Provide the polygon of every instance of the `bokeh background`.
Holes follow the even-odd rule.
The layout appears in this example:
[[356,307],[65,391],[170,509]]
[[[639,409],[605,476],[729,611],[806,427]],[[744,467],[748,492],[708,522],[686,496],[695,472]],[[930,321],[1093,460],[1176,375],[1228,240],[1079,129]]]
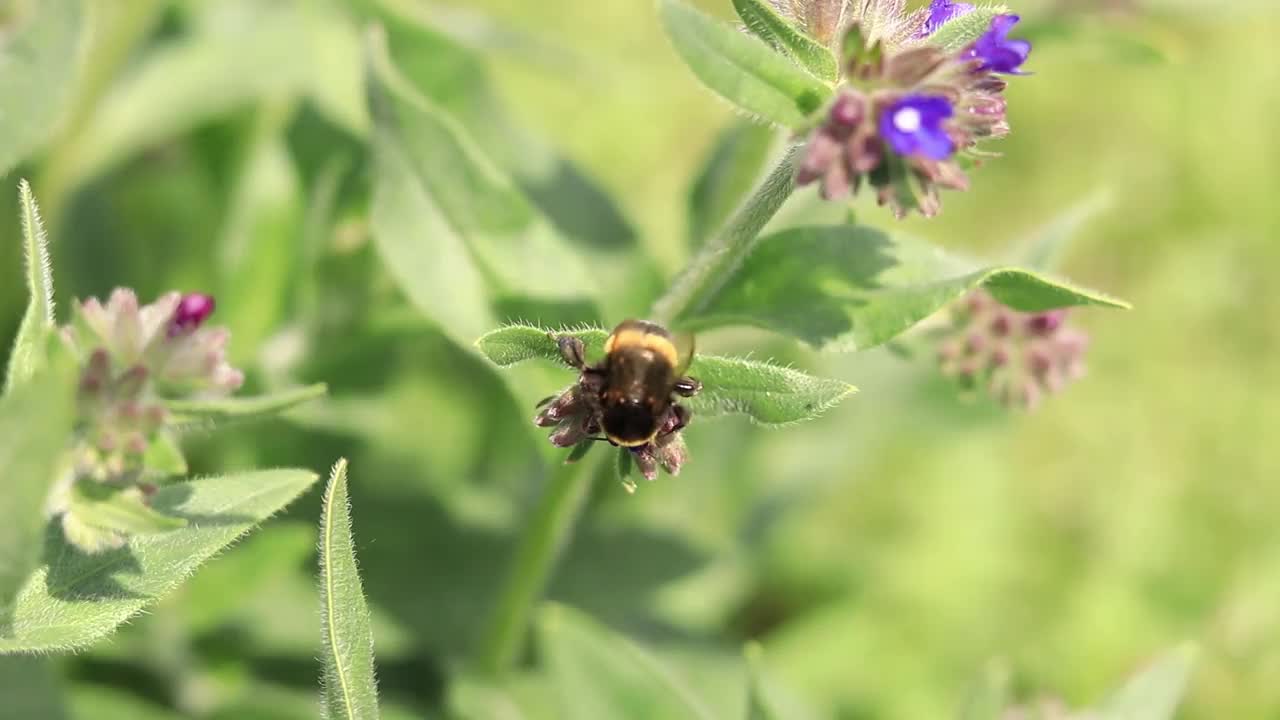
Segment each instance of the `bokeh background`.
[[[693,459],[679,478],[663,477],[631,496],[602,476],[549,593],[652,649],[724,717],[741,716],[744,642],[758,640],[777,680],[824,717],[951,718],[978,676],[1004,667],[1019,698],[1053,695],[1086,706],[1157,653],[1190,639],[1201,652],[1181,718],[1280,717],[1280,401],[1280,298],[1271,281],[1280,260],[1276,117],[1280,112],[1280,11],[1270,1],[1016,2],[1036,46],[1027,76],[1009,88],[1013,134],[965,193],[947,195],[941,218],[898,223],[865,201],[855,207],[860,221],[901,228],[958,249],[995,255],[1089,197],[1110,201],[1079,233],[1060,269],[1074,279],[1131,300],[1133,311],[1083,310],[1073,317],[1093,334],[1088,377],[1028,415],[965,399],[935,373],[927,353],[908,360],[883,349],[854,356],[818,355],[755,332],[703,337],[703,349],[770,357],[858,385],[861,391],[815,423],[768,431],[734,419],[695,424],[687,434]],[[454,345],[416,314],[390,280],[370,239],[358,27],[367,8],[333,1],[96,2],[99,22],[78,84],[49,92],[66,112],[46,150],[10,174],[0,195],[0,347],[8,347],[23,308],[16,178],[31,177],[52,233],[58,304],[131,285],[145,298],[171,288],[213,291],[254,390],[325,380],[332,396],[286,419],[187,438],[195,472],[281,465],[326,469],[340,454],[351,458],[354,526],[375,626],[383,698],[404,717],[441,717],[523,519],[554,457],[524,430],[534,398],[569,378],[548,368],[516,372],[514,395],[470,349]],[[696,84],[667,43],[647,0],[480,0],[451,4],[389,1],[414,20],[414,79],[465,120],[500,166],[513,173],[607,279],[601,324],[640,312],[690,255],[686,210],[690,182],[733,112]],[[314,566],[315,492],[195,575],[182,589],[101,645],[55,663],[77,718],[314,718],[318,638]],[[525,712],[541,718],[536,663],[528,664]],[[588,178],[616,198],[616,205],[579,202]],[[809,219],[815,203],[798,197],[784,215]],[[704,0],[702,7],[728,18],[730,3]]]

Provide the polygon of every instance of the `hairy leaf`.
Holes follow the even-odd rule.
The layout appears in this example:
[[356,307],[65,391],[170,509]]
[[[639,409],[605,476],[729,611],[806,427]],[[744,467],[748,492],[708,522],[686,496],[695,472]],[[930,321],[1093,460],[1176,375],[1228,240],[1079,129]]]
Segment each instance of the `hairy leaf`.
[[[711,417],[730,414],[743,414],[764,425],[781,425],[811,419],[834,405],[856,389],[841,381],[814,377],[796,370],[749,359],[696,355],[688,372],[704,383],[701,392],[693,398],[680,401],[690,406],[698,417]],[[554,331],[528,326],[514,325],[495,330],[481,337],[476,344],[479,350],[495,364],[505,367],[527,360],[538,359],[562,362],[555,339],[555,335],[568,334],[583,340],[589,360],[601,357],[606,331],[598,329]]]
[[689,191],[688,204],[689,241],[693,247],[699,246],[721,227],[734,210],[740,205],[763,175],[776,135],[774,128],[739,119],[721,131],[712,149]]
[[70,495],[70,507],[76,518],[88,525],[103,530],[114,531],[129,535],[141,535],[162,533],[181,528],[188,524],[185,518],[167,515],[159,512],[145,503],[140,493],[108,487],[93,481],[82,481],[75,484]]
[[323,656],[323,701],[326,718],[353,720],[375,719],[379,716],[369,609],[365,599],[354,552],[347,487],[347,462],[343,458],[333,467],[324,497],[320,529],[319,553]]
[[1190,645],[1184,645],[1159,658],[1128,681],[1103,702],[1098,712],[1099,720],[1172,720],[1188,682],[1197,651]]
[[568,720],[622,720],[632,718],[648,718],[709,720],[714,716],[688,687],[658,659],[580,612],[564,606],[554,605],[542,610],[537,625],[539,642],[559,697],[562,717]]
[[928,38],[927,42],[949,51],[958,50],[977,39],[988,30],[994,17],[1008,12],[1008,8],[1003,5],[980,6],[969,12],[954,18],[943,25],[932,35]]
[[807,118],[821,108],[833,92],[829,87],[756,38],[743,34],[729,24],[713,19],[681,0],[658,0],[659,12],[664,26],[677,52],[706,86],[742,109],[783,126],[798,129],[804,125]]
[[375,123],[374,150],[376,161],[372,222],[378,246],[394,278],[419,310],[458,337],[474,337],[493,316],[489,299],[523,298],[560,303],[583,300],[594,284],[581,260],[515,186],[484,155],[463,126],[420,93],[392,66],[383,33],[370,32],[368,47],[370,98]]
[[0,18],[0,109],[0,175],[4,175],[48,139],[55,130],[74,84],[85,12],[81,0],[42,0],[38,2],[7,3],[5,16]]
[[838,79],[838,65],[835,57],[827,47],[802,32],[783,17],[765,0],[733,0],[734,7],[749,30],[770,45],[792,57],[811,74],[824,81],[833,82]]
[[985,265],[947,253],[928,243],[859,226],[798,227],[764,237],[754,252],[728,281],[699,306],[678,320],[683,327],[695,329],[733,325],[749,325],[791,335],[819,349],[846,350],[865,349],[886,342],[973,288],[984,287],[1002,302],[1020,311],[1037,311],[1077,305],[1128,307],[1123,301],[1020,268]]
[[27,288],[29,297],[28,305],[12,347],[6,378],[6,392],[27,381],[45,362],[46,338],[56,325],[53,291],[52,267],[48,246],[48,239],[40,216],[39,207],[25,178],[19,185],[20,206]]
[[307,402],[324,396],[327,392],[327,385],[321,383],[290,389],[261,396],[215,398],[191,400],[171,400],[166,402],[166,407],[181,422],[219,422],[254,419],[273,416]]
[[3,499],[0,503],[0,637],[6,625],[12,602],[24,582],[38,566],[45,523],[45,504],[69,446],[75,415],[74,401],[75,375],[69,363],[57,362],[0,400],[0,486],[3,490]]
[[154,495],[153,504],[157,511],[187,519],[189,526],[165,534],[133,537],[127,547],[92,555],[83,554],[64,540],[59,523],[51,523],[45,538],[45,563],[27,581],[15,601],[0,610],[11,612],[11,623],[0,631],[0,653],[62,651],[83,647],[111,633],[117,626],[148,605],[174,589],[203,562],[292,501],[316,481],[316,474],[302,470],[268,470],[215,477],[167,486]]

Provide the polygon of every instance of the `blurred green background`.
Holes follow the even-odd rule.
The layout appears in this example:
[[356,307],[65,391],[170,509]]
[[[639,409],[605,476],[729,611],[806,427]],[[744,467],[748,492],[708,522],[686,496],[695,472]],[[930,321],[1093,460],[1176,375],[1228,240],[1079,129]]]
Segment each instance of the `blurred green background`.
[[[826,717],[949,718],[985,667],[1006,666],[1019,698],[1050,694],[1085,706],[1162,649],[1193,639],[1202,651],[1181,718],[1280,717],[1280,460],[1274,428],[1280,427],[1280,297],[1268,280],[1280,263],[1276,114],[1280,112],[1280,12],[1270,2],[1015,3],[1036,46],[1029,76],[1009,88],[1013,134],[964,194],[951,193],[938,220],[897,223],[863,199],[856,207],[860,221],[904,228],[948,246],[993,254],[1101,189],[1112,203],[1078,235],[1062,270],[1071,277],[1132,301],[1133,312],[1081,311],[1074,317],[1093,334],[1088,377],[1032,414],[1011,414],[958,398],[924,358],[908,361],[882,350],[851,356],[813,354],[759,333],[720,333],[701,339],[703,349],[776,358],[862,389],[816,423],[765,431],[738,419],[695,424],[687,434],[693,458],[683,473],[627,493],[603,476],[549,593],[652,649],[723,717],[741,716],[744,641],[759,640],[777,680]],[[18,176],[31,178],[52,233],[58,304],[131,285],[146,299],[170,288],[213,291],[254,390],[325,380],[332,397],[287,419],[188,438],[194,472],[289,464],[324,470],[340,455],[351,457],[353,516],[362,570],[374,613],[382,696],[406,717],[442,717],[526,512],[555,456],[525,432],[534,399],[570,378],[549,368],[513,372],[515,394],[468,348],[456,346],[414,313],[385,271],[368,235],[368,166],[358,33],[374,9],[353,1],[90,2],[93,31],[77,84],[48,90],[63,119],[45,151],[10,174],[0,198],[0,348],[8,347],[25,303],[15,202]],[[689,255],[685,209],[689,183],[732,111],[695,83],[663,36],[648,0],[478,0],[450,5],[399,1],[406,73],[465,121],[484,149],[575,239],[604,280],[604,325],[642,311]],[[78,717],[313,718],[319,640],[314,582],[315,492],[197,574],[182,590],[96,648],[55,662]],[[588,177],[617,198],[617,206],[581,200]],[[819,212],[805,192],[783,213],[794,220]],[[536,662],[517,695],[538,707]],[[730,3],[707,0],[700,5],[727,18]]]

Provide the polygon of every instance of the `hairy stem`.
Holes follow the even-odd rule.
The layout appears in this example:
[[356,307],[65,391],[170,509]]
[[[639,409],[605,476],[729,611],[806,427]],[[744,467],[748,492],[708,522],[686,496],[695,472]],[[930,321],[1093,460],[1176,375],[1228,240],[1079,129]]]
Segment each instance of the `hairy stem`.
[[[544,592],[559,555],[571,537],[593,479],[607,465],[598,461],[561,466],[553,475],[519,541],[513,563],[482,638],[476,660],[477,669],[493,675],[508,671],[518,658],[528,629],[531,613]],[[651,318],[665,324],[695,312],[714,296],[751,251],[760,232],[794,190],[794,163],[799,149],[793,146],[714,238],[707,243],[653,307]]]
[[651,317],[656,322],[670,324],[698,311],[720,290],[754,247],[761,231],[795,189],[794,165],[800,146],[790,147],[781,160],[716,235],[707,242],[654,306]]
[[485,673],[496,674],[507,671],[518,658],[534,607],[541,598],[559,556],[572,533],[600,462],[583,462],[561,465],[553,474],[519,540],[511,568],[494,608],[476,659],[477,668]]

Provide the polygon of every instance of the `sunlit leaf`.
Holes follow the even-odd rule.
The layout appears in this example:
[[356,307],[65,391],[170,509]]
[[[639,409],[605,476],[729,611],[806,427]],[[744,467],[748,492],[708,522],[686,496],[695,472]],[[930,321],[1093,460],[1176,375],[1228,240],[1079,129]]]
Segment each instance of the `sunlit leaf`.
[[69,364],[57,362],[0,400],[0,485],[3,489],[3,499],[0,503],[0,635],[2,635],[14,597],[28,577],[38,567],[45,523],[45,504],[56,478],[63,469],[63,460],[69,446],[75,415],[74,401],[75,375]]
[[1008,8],[1003,5],[987,5],[977,7],[971,11],[958,16],[944,24],[927,39],[929,43],[951,51],[958,50],[977,39],[990,28],[992,20],[998,15],[1008,13]]
[[808,117],[820,109],[832,93],[830,87],[800,68],[757,38],[744,34],[730,25],[710,17],[681,0],[657,0],[662,22],[676,50],[694,73],[707,87],[742,109],[785,127],[801,128]]
[[1088,305],[1125,308],[1123,301],[1043,275],[1015,267],[987,265],[947,253],[929,243],[860,226],[796,227],[766,237],[731,278],[703,303],[677,320],[684,328],[697,329],[734,325],[754,326],[793,336],[817,348],[842,351],[865,349],[886,342],[973,288],[983,287],[1003,303],[1020,311],[1038,311],[1069,306]]
[[188,473],[188,465],[182,450],[173,434],[168,431],[159,431],[153,441],[149,443],[143,460],[143,464],[147,471],[160,477],[182,477]]
[[418,310],[458,337],[475,337],[495,314],[488,301],[524,299],[554,303],[583,301],[595,286],[581,260],[512,183],[484,155],[464,127],[412,87],[390,62],[383,32],[369,33],[370,100],[375,121],[374,150],[376,165],[372,219],[375,238],[389,270]]
[[714,717],[694,692],[657,658],[578,611],[554,604],[540,613],[537,625],[539,645],[558,693],[563,717],[567,720],[602,720],[648,718],[709,720]]
[[[692,409],[698,418],[741,413],[762,424],[781,425],[813,418],[833,406],[856,389],[841,381],[814,377],[796,370],[750,359],[718,357],[698,354],[687,372],[702,382],[703,388],[695,397],[680,401]],[[484,335],[476,343],[477,348],[494,363],[504,367],[528,360],[540,359],[563,363],[554,336],[562,334],[572,335],[583,341],[589,359],[599,359],[607,332],[597,329],[558,331],[516,325],[498,329]]]
[[166,402],[166,406],[179,422],[224,422],[236,420],[246,420],[267,417],[281,413],[314,399],[322,397],[327,393],[327,385],[320,383],[258,396],[214,398],[190,400],[171,400]]
[[350,506],[347,491],[347,462],[340,459],[332,471],[324,498],[320,529],[320,583],[323,654],[323,700],[326,717],[331,719],[356,720],[375,719],[379,716],[369,612],[357,566],[351,529]]
[[187,519],[189,526],[168,533],[133,537],[127,547],[91,555],[84,554],[65,542],[58,522],[51,523],[45,538],[45,563],[26,583],[14,601],[0,610],[11,612],[11,623],[0,635],[0,653],[62,651],[83,647],[111,633],[116,627],[149,604],[172,591],[203,562],[292,501],[318,479],[313,473],[301,470],[268,470],[215,477],[166,486],[154,496],[152,505],[157,511]]
[[23,237],[23,247],[28,293],[28,305],[12,347],[5,383],[6,392],[27,381],[45,362],[46,338],[56,325],[53,295],[53,278],[47,238],[37,203],[25,178],[19,185],[19,204]]
[[762,176],[777,134],[773,128],[739,119],[727,127],[718,136],[713,147],[690,189],[688,201],[689,244],[697,247],[707,240],[739,206]]
[[98,529],[113,531],[129,535],[140,535],[162,533],[185,527],[188,523],[186,519],[163,514],[146,504],[139,492],[112,488],[93,481],[82,481],[75,484],[70,495],[70,509],[81,522]]
[[1170,652],[1156,660],[1129,680],[1102,703],[1098,711],[1099,720],[1172,720],[1183,695],[1195,661],[1196,651],[1192,645],[1186,645]]
[[0,18],[0,156],[0,175],[4,175],[48,139],[57,128],[74,83],[83,26],[84,9],[80,0],[40,0],[39,2],[7,3],[4,16]]
[[779,15],[770,3],[765,0],[732,0],[736,11],[750,31],[775,48],[794,58],[800,65],[817,78],[833,83],[838,77],[837,59],[827,47],[800,31],[786,19]]

